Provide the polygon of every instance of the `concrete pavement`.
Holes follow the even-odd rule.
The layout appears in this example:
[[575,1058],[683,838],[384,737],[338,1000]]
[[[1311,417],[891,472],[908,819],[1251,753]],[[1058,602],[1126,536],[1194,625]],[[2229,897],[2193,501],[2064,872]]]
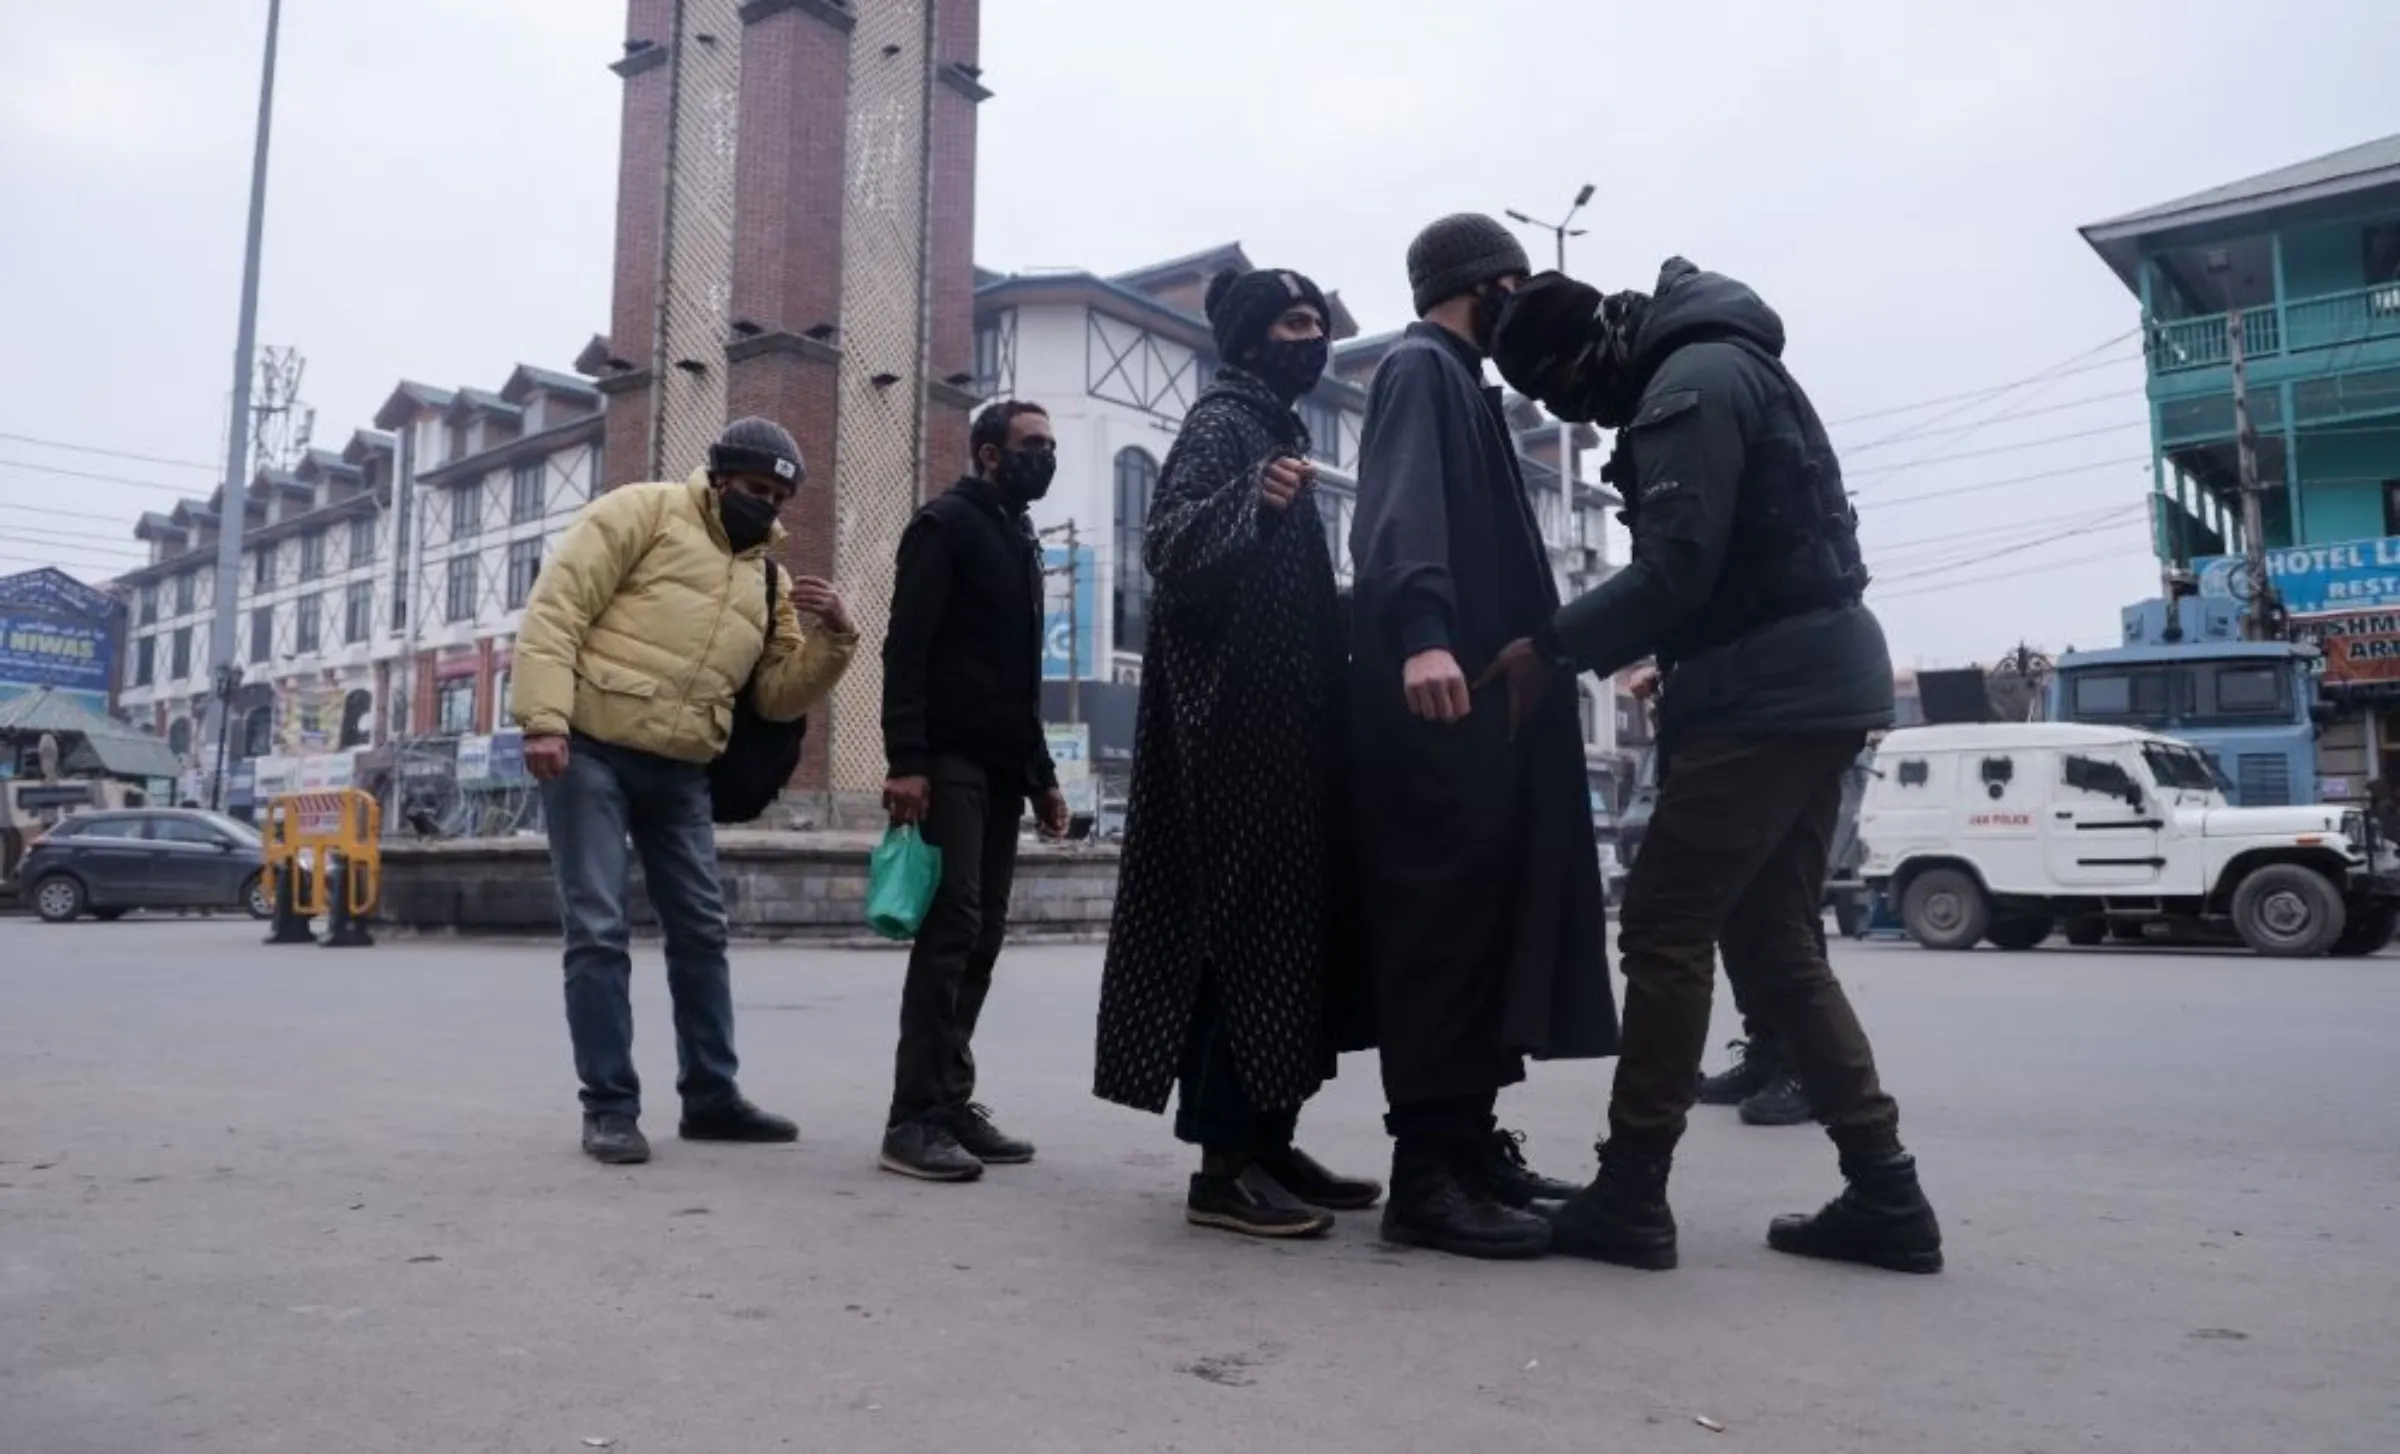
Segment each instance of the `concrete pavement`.
[[[258,948],[258,926],[217,920],[53,926],[0,920],[0,1451],[10,1454],[536,1451],[727,1454],[774,1450],[1773,1450],[1777,1452],[2392,1451],[2400,1430],[2400,958],[2303,964],[2134,950],[1938,956],[1882,945],[1838,949],[1950,1234],[1951,1272],[1917,1279],[1782,1260],[1760,1245],[1766,1218],[1831,1194],[1832,1153],[1814,1129],[1755,1130],[1701,1111],[1674,1183],[1686,1266],[1655,1276],[1562,1261],[1493,1268],[1381,1247],[1365,1215],[1321,1245],[1267,1246],[1185,1227],[1178,1206],[1188,1161],[1163,1124],[1088,1095],[1097,949],[1031,948],[1007,957],[980,1037],[987,1099],[1042,1155],[970,1187],[924,1187],[873,1170],[902,962],[895,954],[747,947],[735,953],[746,1089],[804,1123],[798,1148],[694,1147],[674,1141],[670,1023],[654,947],[643,947],[638,1011],[657,1162],[608,1171],[581,1160],[554,954],[546,947],[403,941],[364,951]],[[1586,1175],[1609,1063],[1545,1066],[1503,1105],[1545,1170]],[[1303,1121],[1304,1142],[1331,1164],[1381,1170],[1373,1061],[1357,1057]]]

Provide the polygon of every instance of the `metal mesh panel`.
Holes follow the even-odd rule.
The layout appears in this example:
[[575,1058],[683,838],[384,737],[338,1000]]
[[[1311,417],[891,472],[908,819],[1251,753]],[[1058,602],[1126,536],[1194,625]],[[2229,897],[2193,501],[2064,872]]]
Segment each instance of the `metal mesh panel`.
[[[837,568],[868,642],[880,640],[887,621],[897,540],[920,500],[926,336],[926,133],[929,122],[929,0],[882,0],[861,8],[851,47],[841,311],[843,356],[839,367],[835,523]],[[884,777],[878,653],[861,651],[834,700],[830,746],[832,788],[839,793],[871,793]]]
[[[728,334],[736,193],[735,166],[738,119],[740,24],[738,0],[683,0],[683,26],[675,48],[675,100],[664,256],[665,349],[655,384],[660,421],[654,437],[652,478],[678,478],[700,464],[725,422],[726,391],[722,346]],[[697,371],[677,367],[684,360],[705,366]]]

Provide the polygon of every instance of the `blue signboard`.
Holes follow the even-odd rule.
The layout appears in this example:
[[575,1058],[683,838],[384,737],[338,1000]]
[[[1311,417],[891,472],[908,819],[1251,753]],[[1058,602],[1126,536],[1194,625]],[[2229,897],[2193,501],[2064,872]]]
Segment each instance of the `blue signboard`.
[[[2400,605],[2400,537],[2387,537],[2320,545],[2300,546],[2266,552],[2267,572],[2286,610],[2298,616]],[[2218,555],[2193,562],[2202,595],[2239,598],[2247,595],[2242,576],[2243,557]]]
[[113,632],[100,622],[78,622],[20,613],[0,613],[0,681],[19,686],[51,686],[78,693],[97,693],[105,699],[114,647]]
[[[1094,548],[1077,546],[1074,571],[1069,576],[1067,548],[1063,546],[1046,546],[1043,553],[1046,573],[1043,672],[1046,680],[1067,680],[1071,675],[1089,681],[1103,676],[1096,653],[1098,585]],[[1066,583],[1071,579],[1074,585],[1074,606],[1070,612]]]

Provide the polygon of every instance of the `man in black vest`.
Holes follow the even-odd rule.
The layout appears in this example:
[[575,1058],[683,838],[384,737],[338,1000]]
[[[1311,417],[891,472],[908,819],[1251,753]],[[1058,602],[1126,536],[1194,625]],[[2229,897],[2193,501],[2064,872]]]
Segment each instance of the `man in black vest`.
[[921,508],[901,538],[884,655],[882,722],[888,772],[883,801],[894,824],[915,824],[942,855],[941,879],[910,956],[902,997],[894,1095],[878,1163],[886,1170],[928,1181],[971,1182],[990,1164],[1021,1164],[1034,1158],[1033,1144],[1002,1133],[974,1097],[972,1039],[1004,940],[1023,809],[1030,798],[1044,834],[1063,836],[1069,816],[1047,748],[1041,715],[1043,585],[1039,547],[1026,512],[1049,488],[1056,464],[1055,440],[1045,410],[1029,402],[1001,401],[985,408],[972,423],[970,442],[977,472]]
[[1816,1215],[1776,1218],[1767,1239],[1776,1250],[1926,1273],[1941,1267],[1939,1228],[1897,1134],[1897,1106],[1880,1086],[1869,1041],[1825,958],[1821,902],[1845,776],[1869,733],[1893,721],[1892,674],[1883,632],[1862,598],[1868,579],[1836,458],[1815,410],[1782,365],[1783,323],[1748,286],[1673,258],[1652,293],[1609,296],[1556,274],[1528,281],[1504,311],[1493,352],[1509,382],[1563,416],[1619,431],[1607,476],[1623,491],[1633,544],[1629,566],[1558,613],[1547,636],[1506,650],[1512,697],[1537,700],[1557,663],[1606,675],[1649,654],[1659,658],[1660,795],[1622,907],[1623,1041],[1598,1179],[1553,1215],[1554,1250],[1645,1269],[1676,1264],[1676,1227],[1664,1197],[1669,1165],[1692,1103],[1709,1024],[1716,948],[1756,1014],[1791,1056],[1810,1104],[1838,1147],[1847,1189]]

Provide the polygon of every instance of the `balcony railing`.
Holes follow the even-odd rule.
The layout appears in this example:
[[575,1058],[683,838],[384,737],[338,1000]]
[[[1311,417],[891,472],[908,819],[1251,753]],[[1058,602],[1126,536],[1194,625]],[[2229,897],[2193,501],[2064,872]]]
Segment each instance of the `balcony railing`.
[[[2379,338],[2400,338],[2400,283],[2387,283],[2343,293],[2244,310],[2244,351],[2251,358],[2352,345]],[[2156,323],[2151,326],[2148,350],[2154,374],[2226,365],[2230,357],[2225,314]]]

